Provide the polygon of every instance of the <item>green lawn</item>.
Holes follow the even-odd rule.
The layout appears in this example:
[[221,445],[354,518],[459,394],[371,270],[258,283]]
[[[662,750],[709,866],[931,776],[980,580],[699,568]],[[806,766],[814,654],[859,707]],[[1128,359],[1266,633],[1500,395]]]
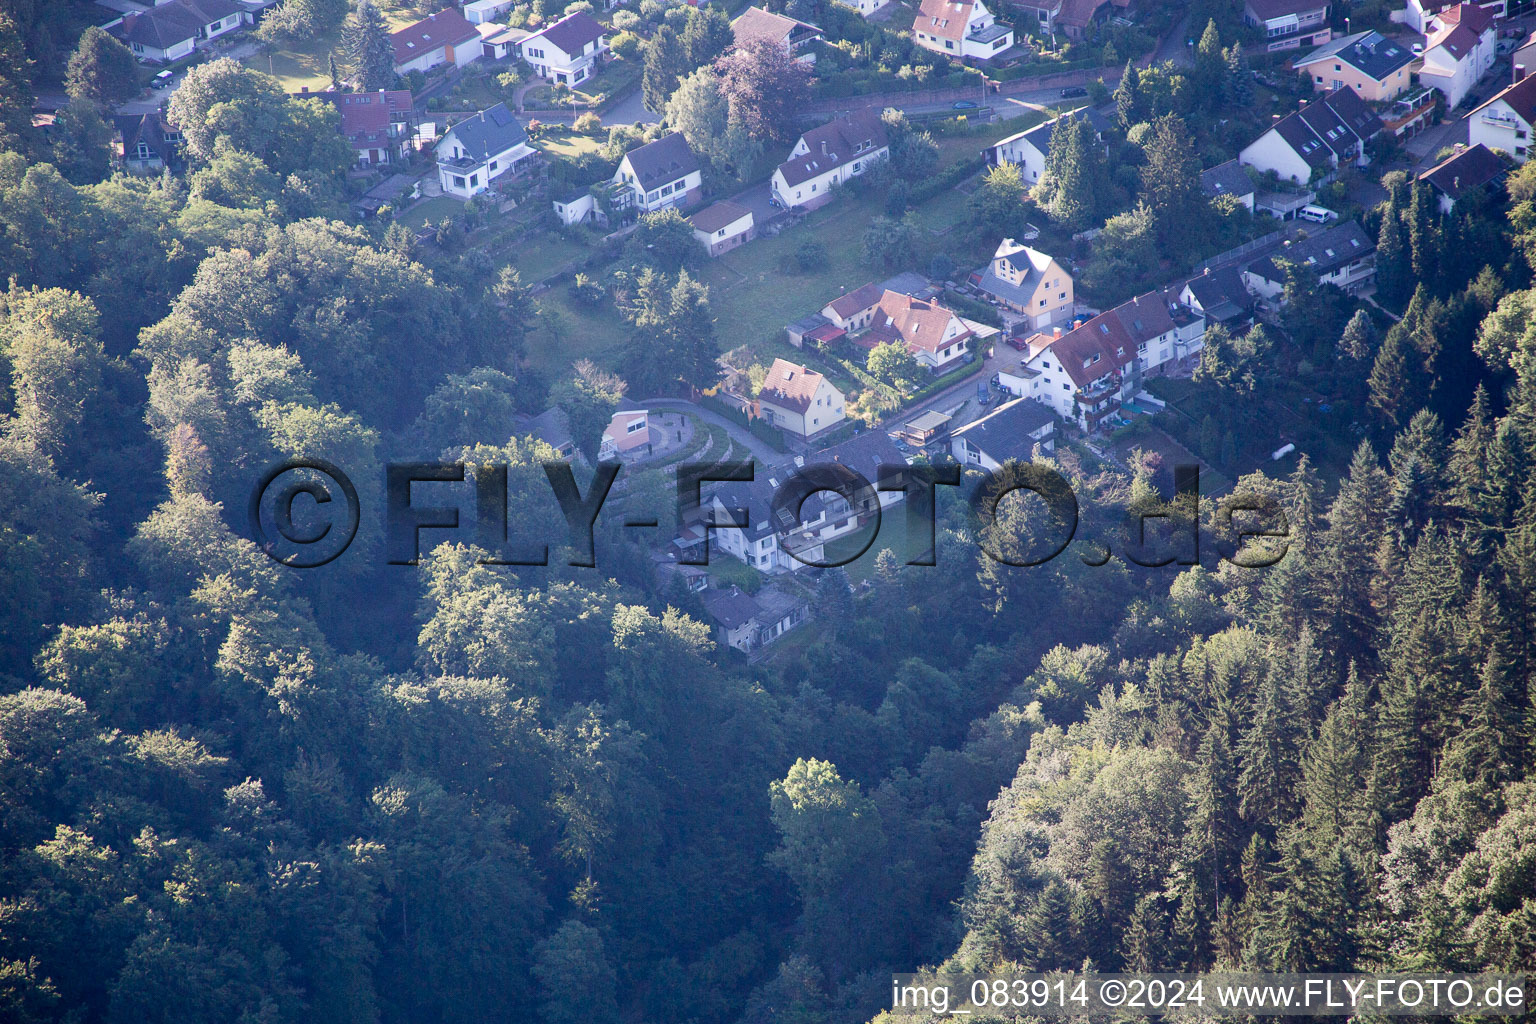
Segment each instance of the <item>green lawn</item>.
[[623,346],[628,339],[631,329],[609,302],[591,309],[571,304],[565,285],[558,285],[537,295],[536,301],[543,314],[534,325],[527,340],[527,360],[533,367],[553,380],[568,376],[570,367],[577,359],[590,358],[607,367],[616,367]]
[[427,199],[403,214],[398,219],[401,224],[413,230],[420,230],[429,222],[436,225],[446,218],[455,218],[463,212],[464,202],[447,196],[438,196]]
[[597,152],[602,146],[602,140],[588,135],[580,135],[566,128],[555,126],[546,130],[536,144],[538,148],[553,158],[568,160],[573,160],[588,152]]
[[560,233],[549,231],[532,242],[525,244],[518,249],[511,261],[518,269],[524,282],[530,284],[539,282],[558,272],[571,261],[591,254],[591,249]]
[[[298,92],[307,87],[311,92],[329,88],[328,57],[338,46],[339,31],[315,36],[306,42],[278,50],[269,55],[258,53],[244,59],[243,63],[252,69],[269,72],[279,79],[285,91]],[[408,7],[382,11],[391,33],[419,20],[426,15]]]

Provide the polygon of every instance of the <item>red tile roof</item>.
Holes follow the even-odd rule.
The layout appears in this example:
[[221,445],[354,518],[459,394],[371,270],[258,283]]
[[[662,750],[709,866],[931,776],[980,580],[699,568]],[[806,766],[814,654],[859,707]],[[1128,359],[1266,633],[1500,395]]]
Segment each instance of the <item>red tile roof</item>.
[[446,45],[457,45],[479,39],[479,33],[455,7],[441,11],[396,32],[391,35],[396,65],[403,64]]

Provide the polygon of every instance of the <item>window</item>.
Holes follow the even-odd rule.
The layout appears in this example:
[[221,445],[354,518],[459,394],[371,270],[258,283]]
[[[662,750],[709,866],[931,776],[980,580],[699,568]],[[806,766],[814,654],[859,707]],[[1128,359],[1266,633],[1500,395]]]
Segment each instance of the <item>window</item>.
[[1048,304],[1046,299],[1042,299],[1038,301],[1040,307],[1044,307]]
[[471,174],[469,177],[469,183],[470,187],[474,187],[478,186],[478,174]]
[[498,170],[498,160],[492,160],[489,164],[489,170],[493,172]]
[[637,420],[630,423],[626,429],[626,434],[631,434],[647,429],[647,424],[645,420]]
[[465,180],[463,176],[457,175],[453,175],[453,181],[455,186],[461,188],[465,187]]

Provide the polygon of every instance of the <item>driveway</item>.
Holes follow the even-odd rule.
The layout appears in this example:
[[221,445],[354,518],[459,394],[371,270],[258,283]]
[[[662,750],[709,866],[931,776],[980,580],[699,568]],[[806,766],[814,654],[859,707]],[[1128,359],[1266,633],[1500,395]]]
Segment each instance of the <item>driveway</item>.
[[661,118],[643,108],[642,91],[637,87],[632,93],[602,115],[602,121],[605,126],[621,124],[653,124],[658,122]]
[[783,211],[772,206],[770,202],[771,187],[769,182],[761,182],[729,197],[730,201],[751,211],[756,225],[760,226],[781,215]]

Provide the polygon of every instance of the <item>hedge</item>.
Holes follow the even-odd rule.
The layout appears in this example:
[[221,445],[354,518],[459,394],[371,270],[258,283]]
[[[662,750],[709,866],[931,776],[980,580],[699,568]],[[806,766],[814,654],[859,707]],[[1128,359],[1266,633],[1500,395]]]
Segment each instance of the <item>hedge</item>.
[[746,413],[729,405],[712,395],[701,394],[698,399],[698,404],[722,415],[748,430],[755,436],[763,440],[778,451],[787,453],[788,447],[783,431],[761,419],[748,417]]

